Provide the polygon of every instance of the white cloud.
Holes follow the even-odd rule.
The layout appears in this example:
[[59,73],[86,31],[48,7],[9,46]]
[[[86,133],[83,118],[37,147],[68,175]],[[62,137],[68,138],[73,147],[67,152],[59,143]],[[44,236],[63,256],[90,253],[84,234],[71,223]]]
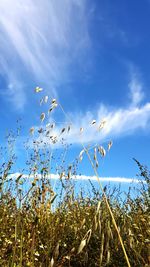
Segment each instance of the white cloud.
[[[52,91],[52,93],[56,93],[53,87],[57,86],[66,79],[69,70],[68,66],[75,60],[76,61],[89,45],[88,27],[87,16],[85,16],[86,6],[86,0],[65,0],[61,1],[55,0],[50,1],[46,0],[41,1],[39,0],[20,0],[16,1],[10,0],[0,0],[0,50],[1,54],[0,61],[1,72],[7,76],[8,84],[12,83],[12,77],[18,84],[23,78],[23,73],[25,72],[39,83],[47,83]],[[16,94],[20,93],[21,88],[18,86],[15,90],[11,89],[11,96],[16,104]],[[20,96],[20,101],[24,106],[26,91],[24,95]],[[7,89],[9,92],[9,87]]]
[[[93,108],[93,111],[87,111],[84,115],[82,112],[66,114],[65,118],[63,123],[58,123],[50,133],[51,136],[57,136],[58,141],[55,145],[55,147],[61,146],[61,137],[65,138],[66,143],[79,144],[84,144],[109,141],[111,139],[122,136],[126,135],[130,135],[139,130],[145,130],[149,129],[150,115],[150,101],[144,102],[144,97],[143,86],[141,82],[139,73],[136,68],[132,63],[128,67],[130,76],[130,80],[128,84],[129,92],[129,98],[128,105],[124,107],[117,107],[107,106],[101,103],[96,111]],[[42,140],[46,143],[52,145],[51,138],[45,136],[45,134],[41,134],[38,140],[42,146]],[[100,124],[102,120],[106,120],[106,123],[103,129],[98,130]],[[63,127],[67,128],[61,136],[60,134]],[[71,125],[71,129],[68,134],[67,129],[68,125]],[[91,124],[92,120],[96,120],[96,123],[93,125]],[[80,130],[81,126],[83,128],[83,132],[81,134]],[[52,121],[52,115],[51,118]]]
[[139,78],[137,73],[132,71],[131,74],[131,80],[129,84],[130,93],[131,95],[130,94],[131,100],[131,104],[132,106],[136,106],[140,104],[143,99],[144,99],[143,86]]
[[[134,178],[118,177],[99,177],[100,181],[103,182],[111,182],[128,183],[140,183],[141,181],[141,180]],[[71,179],[79,181],[85,180],[85,181],[90,179],[92,181],[97,181],[97,177],[95,176],[78,175],[74,176],[72,176]],[[60,179],[59,175],[55,174],[51,174],[46,177],[53,180],[57,180]],[[15,173],[10,175],[9,175],[8,179],[16,179],[22,173]],[[22,174],[22,178],[27,178],[32,179],[36,176],[31,175],[29,176],[28,174],[24,174],[23,176]],[[41,178],[41,174],[35,174],[39,177],[37,178]],[[64,177],[63,178],[64,180]]]
[[[66,143],[79,144],[84,144],[100,142],[104,142],[114,138],[126,135],[132,134],[139,129],[146,130],[148,129],[150,120],[150,102],[148,102],[143,105],[139,107],[135,106],[131,106],[129,102],[129,107],[123,108],[115,108],[107,107],[101,104],[98,110],[94,117],[92,113],[88,111],[85,115],[83,114],[70,114],[66,119],[65,123],[61,124],[56,124],[55,128],[50,132],[50,136],[56,136],[59,141],[62,137],[66,139]],[[45,132],[37,138],[37,141],[42,141],[48,144],[52,144],[50,137],[46,137]],[[106,123],[103,129],[98,130],[100,124],[103,119],[105,119]],[[67,131],[67,126],[71,124],[71,128],[69,134]],[[66,131],[60,135],[61,131],[63,127],[66,127]],[[96,120],[96,124],[92,125],[90,124],[94,118]],[[54,145],[56,147],[61,146],[61,142],[59,142]],[[81,134],[80,129],[83,126],[83,131]]]

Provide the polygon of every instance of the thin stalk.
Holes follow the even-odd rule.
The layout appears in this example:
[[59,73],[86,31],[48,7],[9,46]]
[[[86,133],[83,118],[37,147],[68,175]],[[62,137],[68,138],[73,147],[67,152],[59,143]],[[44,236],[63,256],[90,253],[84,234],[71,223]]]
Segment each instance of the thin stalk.
[[[115,228],[118,235],[119,240],[122,247],[123,252],[126,260],[127,264],[128,267],[131,267],[128,256],[126,252],[126,250],[124,246],[122,238],[119,232],[118,226],[117,225],[112,211],[110,206],[106,195],[102,185],[100,181],[100,179],[97,171],[95,167],[88,151],[85,147],[83,143],[81,141],[81,144],[86,153],[90,163],[93,169],[98,182],[100,188],[104,196],[105,201],[113,222]],[[66,113],[60,103],[59,105],[60,107],[65,116],[69,119],[70,123],[73,124],[70,118]]]

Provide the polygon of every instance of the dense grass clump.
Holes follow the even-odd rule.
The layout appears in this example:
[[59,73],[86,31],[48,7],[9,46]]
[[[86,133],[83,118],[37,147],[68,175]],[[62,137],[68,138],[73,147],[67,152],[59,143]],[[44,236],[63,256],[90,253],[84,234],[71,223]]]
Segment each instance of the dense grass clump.
[[[21,190],[22,183],[21,176],[12,181],[8,181],[6,176],[6,167],[1,182],[0,229],[0,266],[83,266],[127,266],[120,243],[112,222],[112,219],[107,208],[103,194],[99,194],[97,190],[93,188],[94,194],[92,198],[84,198],[81,194],[75,197],[73,188],[68,181],[62,181],[66,193],[53,210],[52,206],[55,202],[58,196],[55,196],[46,177],[41,187],[37,178],[32,183],[31,187],[24,196]],[[133,200],[129,193],[122,203],[119,199],[119,191],[117,194],[118,198],[114,198],[110,191],[106,194],[120,232],[131,266],[139,267],[144,266],[149,266],[150,260],[148,253],[149,253],[150,232],[149,227],[150,217],[149,213],[150,209],[149,202],[149,184],[150,178],[146,169],[138,163],[141,171],[141,175],[145,177],[146,184],[141,183],[141,190],[137,198]]]

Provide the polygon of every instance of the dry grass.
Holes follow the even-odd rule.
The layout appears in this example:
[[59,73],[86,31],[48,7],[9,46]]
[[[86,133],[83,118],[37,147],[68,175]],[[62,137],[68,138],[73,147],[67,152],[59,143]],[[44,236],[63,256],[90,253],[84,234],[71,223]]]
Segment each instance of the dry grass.
[[[101,266],[124,267],[122,266],[148,267],[150,263],[149,249],[150,235],[150,212],[150,176],[146,168],[136,161],[139,167],[140,175],[145,179],[145,183],[141,183],[141,190],[136,198],[132,199],[129,191],[126,197],[121,200],[121,192],[117,188],[113,191],[101,188],[101,194],[90,181],[93,195],[84,197],[84,192],[82,191],[77,195],[75,191],[71,177],[77,174],[78,166],[86,153],[96,175],[99,164],[99,157],[104,157],[113,144],[110,140],[107,148],[96,145],[86,148],[84,145],[78,157],[73,164],[66,164],[65,162],[67,147],[64,143],[63,134],[71,131],[70,125],[62,128],[56,137],[52,132],[54,127],[53,123],[44,127],[43,123],[46,119],[46,113],[42,112],[40,118],[42,123],[37,131],[38,137],[35,132],[35,128],[31,126],[30,133],[35,135],[33,142],[32,152],[30,149],[30,157],[26,163],[28,171],[29,183],[27,187],[27,182],[22,173],[12,180],[9,174],[13,172],[13,168],[16,158],[13,152],[13,144],[16,136],[8,135],[8,147],[3,151],[4,155],[9,147],[8,156],[5,161],[1,163],[0,176],[0,266],[9,266],[13,267],[30,266],[39,266],[43,267],[62,266],[70,267],[87,266]],[[57,171],[60,175],[61,187],[57,196],[53,189],[50,177],[52,165],[52,161],[56,163],[57,167]],[[59,140],[64,148],[64,152],[60,156],[52,154],[44,140],[39,142],[39,136],[42,134],[49,139],[54,146]],[[48,114],[52,112],[58,105],[56,99],[52,99]],[[97,130],[101,130],[105,124],[103,120]],[[37,87],[35,91],[38,93],[42,93],[42,88]],[[48,97],[44,97],[42,103],[47,103]],[[93,120],[91,124],[95,125],[97,121]]]
[[[39,190],[39,186],[35,184],[25,202],[19,203],[19,188],[17,198],[14,198],[12,193],[8,190],[2,194],[1,200],[0,217],[1,236],[0,237],[0,248],[1,252],[0,259],[0,266],[127,266],[118,237],[113,225],[112,220],[106,206],[103,196],[95,195],[92,199],[88,198],[83,198],[79,196],[75,198],[73,193],[65,196],[63,200],[59,204],[53,212],[51,208],[52,202],[52,198],[48,197],[42,200],[42,191]],[[143,198],[139,197],[133,201],[129,196],[124,202],[123,206],[116,201],[111,200],[108,195],[110,205],[121,233],[131,266],[148,266],[149,262],[148,254],[149,238],[150,234],[149,227],[150,218],[149,213],[149,207],[146,206]],[[44,184],[43,190],[46,189]]]

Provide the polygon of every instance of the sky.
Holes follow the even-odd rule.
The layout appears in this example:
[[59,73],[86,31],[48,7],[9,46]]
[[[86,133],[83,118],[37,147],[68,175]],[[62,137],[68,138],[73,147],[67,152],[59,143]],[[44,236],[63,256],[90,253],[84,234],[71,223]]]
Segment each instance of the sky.
[[[83,149],[82,144],[91,146],[98,145],[106,147],[111,139],[114,144],[104,158],[100,158],[99,169],[99,175],[103,177],[114,177],[127,178],[134,178],[139,171],[133,159],[135,158],[145,165],[149,166],[150,158],[149,150],[150,144],[150,77],[149,73],[150,59],[149,49],[150,45],[150,36],[148,27],[150,23],[150,0],[123,1],[97,0],[65,0],[61,1],[55,0],[28,0],[24,1],[0,0],[0,7],[0,133],[1,145],[5,145],[5,136],[8,131],[16,129],[16,121],[20,118],[22,127],[21,135],[16,144],[15,150],[20,158],[19,169],[23,163],[23,142],[29,138],[29,144],[32,148],[32,139],[29,135],[29,129],[33,127],[37,129],[55,121],[55,134],[60,136],[61,128],[71,126],[70,133],[61,133],[67,142],[72,144],[68,160],[72,161]],[[84,176],[93,175],[93,171],[88,161],[84,160],[80,171]],[[50,106],[50,100],[54,97],[60,105],[48,116],[46,111]],[[60,142],[55,146],[42,134],[39,138],[44,140],[53,150],[62,148]],[[40,97],[49,96],[48,103],[39,105]],[[42,123],[39,116],[43,111],[46,115],[46,119]],[[34,90],[37,86],[44,88],[42,92],[36,94]],[[103,129],[98,130],[103,120],[106,124]],[[82,134],[80,128],[84,128]],[[93,119],[96,123],[92,124]]]

